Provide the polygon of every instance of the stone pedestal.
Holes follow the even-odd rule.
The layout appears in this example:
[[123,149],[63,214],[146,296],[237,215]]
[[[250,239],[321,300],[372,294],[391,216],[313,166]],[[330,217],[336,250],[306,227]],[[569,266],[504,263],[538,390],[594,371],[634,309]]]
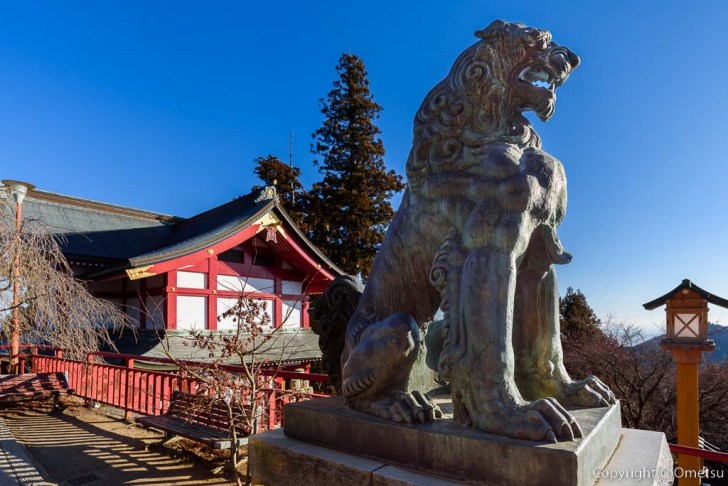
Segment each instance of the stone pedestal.
[[[259,484],[279,485],[294,484],[385,484],[389,485],[422,484],[467,484],[591,485],[601,478],[619,477],[619,473],[611,473],[608,463],[621,439],[620,447],[614,457],[633,461],[629,466],[652,469],[660,465],[670,470],[671,460],[662,434],[639,431],[639,441],[635,442],[635,434],[622,434],[619,407],[571,410],[585,431],[582,439],[554,444],[515,440],[464,428],[447,417],[430,424],[407,425],[394,423],[348,410],[339,398],[327,398],[289,405],[285,409],[285,436],[276,431],[251,438],[250,449],[251,469]],[[627,441],[642,450],[634,455],[629,452]],[[653,450],[652,456],[645,456],[645,449]],[[449,403],[441,403],[441,407],[447,412]],[[639,482],[634,484],[660,484]]]

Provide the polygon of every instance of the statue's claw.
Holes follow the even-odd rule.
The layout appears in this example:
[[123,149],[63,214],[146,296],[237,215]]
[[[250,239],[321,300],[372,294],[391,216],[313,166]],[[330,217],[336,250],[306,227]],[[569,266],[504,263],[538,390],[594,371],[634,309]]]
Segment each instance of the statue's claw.
[[487,432],[534,441],[557,442],[558,440],[571,441],[582,437],[583,433],[575,418],[567,411],[554,398],[547,398],[513,407],[509,407],[502,405],[497,407],[497,411],[491,410],[490,416],[486,424],[478,425],[479,428]]
[[562,425],[562,432],[561,437],[564,437],[568,440],[574,440],[583,437],[583,433],[580,426],[574,417],[567,411],[564,408],[557,400],[551,397],[549,397],[543,400],[550,402],[552,406],[560,412],[560,413],[568,423],[567,425]]
[[583,436],[582,430],[574,417],[567,411],[563,407],[559,402],[552,398],[545,398],[531,403],[526,407],[536,412],[545,420],[551,430],[546,432],[545,441],[555,442],[559,439],[568,441],[572,441]]
[[591,407],[607,407],[617,403],[617,400],[610,388],[595,376],[590,376],[585,379],[563,384],[561,392],[563,401],[569,405]]
[[426,395],[418,391],[397,393],[395,397],[376,400],[353,400],[349,402],[350,407],[356,410],[396,422],[409,424],[430,422],[437,418],[442,418],[442,413],[439,407]]
[[415,422],[420,423],[430,422],[437,418],[442,418],[442,413],[439,407],[428,397],[424,394],[418,391],[414,391],[410,393],[403,392],[398,394],[390,408],[392,415],[392,419],[397,422],[404,422],[410,424]]

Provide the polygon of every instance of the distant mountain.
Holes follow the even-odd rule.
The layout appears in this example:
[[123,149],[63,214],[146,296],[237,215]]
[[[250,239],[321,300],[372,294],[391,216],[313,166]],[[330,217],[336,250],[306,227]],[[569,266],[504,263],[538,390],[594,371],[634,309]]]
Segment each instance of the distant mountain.
[[[704,353],[703,356],[705,362],[720,362],[728,358],[728,326],[724,326],[717,324],[709,324],[708,329],[709,338],[714,340],[716,346],[714,352]],[[640,344],[639,347],[643,346],[658,345],[665,335],[659,335]]]
[[728,327],[716,324],[709,324],[708,330],[709,338],[714,340],[716,344],[716,350],[710,353],[704,353],[704,361],[720,362],[728,358]]

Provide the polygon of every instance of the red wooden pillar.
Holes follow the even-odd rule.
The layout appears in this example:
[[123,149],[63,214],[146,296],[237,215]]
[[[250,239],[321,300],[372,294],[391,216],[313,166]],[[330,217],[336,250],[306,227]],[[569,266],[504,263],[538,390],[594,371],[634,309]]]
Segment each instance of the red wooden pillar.
[[310,327],[309,314],[308,315],[309,307],[309,299],[307,295],[303,295],[305,296],[301,296],[301,327],[305,329]]
[[207,326],[209,330],[217,330],[217,317],[218,313],[217,308],[217,290],[218,268],[218,259],[216,254],[213,254],[208,260],[208,291],[209,289],[207,307]]
[[282,327],[284,317],[282,307],[282,301],[281,297],[282,293],[282,281],[277,274],[274,278],[274,319],[272,323],[274,328]]
[[177,270],[171,270],[166,275],[167,282],[166,289],[165,312],[165,329],[176,329],[177,325]]
[[148,329],[148,324],[151,320],[148,314],[154,310],[147,308],[148,295],[147,290],[147,282],[146,278],[142,278],[139,283],[140,308],[143,310],[140,313],[140,329]]

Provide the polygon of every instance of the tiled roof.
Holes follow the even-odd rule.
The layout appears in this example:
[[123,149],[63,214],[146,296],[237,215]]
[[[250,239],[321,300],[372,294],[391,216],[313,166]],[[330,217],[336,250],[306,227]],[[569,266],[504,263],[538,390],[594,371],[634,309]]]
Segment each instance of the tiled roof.
[[64,251],[68,255],[79,255],[113,260],[126,259],[140,253],[147,251],[170,234],[173,224],[181,219],[165,215],[118,206],[36,190],[32,190],[23,202],[23,218],[28,219],[36,219],[49,226],[52,232],[63,236],[61,243]]
[[152,264],[177,258],[222,241],[243,230],[268,212],[275,210],[282,220],[292,229],[298,240],[310,254],[321,261],[323,267],[331,269],[336,275],[343,273],[318,250],[299,230],[280,206],[274,188],[263,188],[189,218],[182,218],[37,190],[29,190],[23,205],[23,217],[43,220],[60,238],[64,253],[68,256],[106,261],[108,265],[102,270],[84,274],[82,278],[92,279],[129,268]]
[[202,247],[211,245],[224,239],[243,229],[256,220],[255,216],[270,211],[275,204],[275,199],[260,198],[260,193],[256,191],[182,221],[173,226],[170,233],[158,247],[130,258],[132,265],[136,266],[161,261],[191,252]]
[[[160,331],[159,335],[155,331],[141,330],[135,334],[128,332],[114,339],[118,352],[122,354],[137,355],[139,360],[144,360],[144,357],[151,358],[169,358],[170,354],[174,359],[204,362],[212,362],[217,359],[209,357],[209,352],[191,346],[192,341],[188,332],[184,331]],[[265,342],[255,354],[255,360],[259,363],[266,360],[272,363],[287,363],[308,362],[321,358],[321,352],[318,346],[318,336],[309,329],[300,329],[294,332],[284,332],[280,330],[273,334],[273,338]],[[241,364],[234,358],[230,358],[225,364]]]

